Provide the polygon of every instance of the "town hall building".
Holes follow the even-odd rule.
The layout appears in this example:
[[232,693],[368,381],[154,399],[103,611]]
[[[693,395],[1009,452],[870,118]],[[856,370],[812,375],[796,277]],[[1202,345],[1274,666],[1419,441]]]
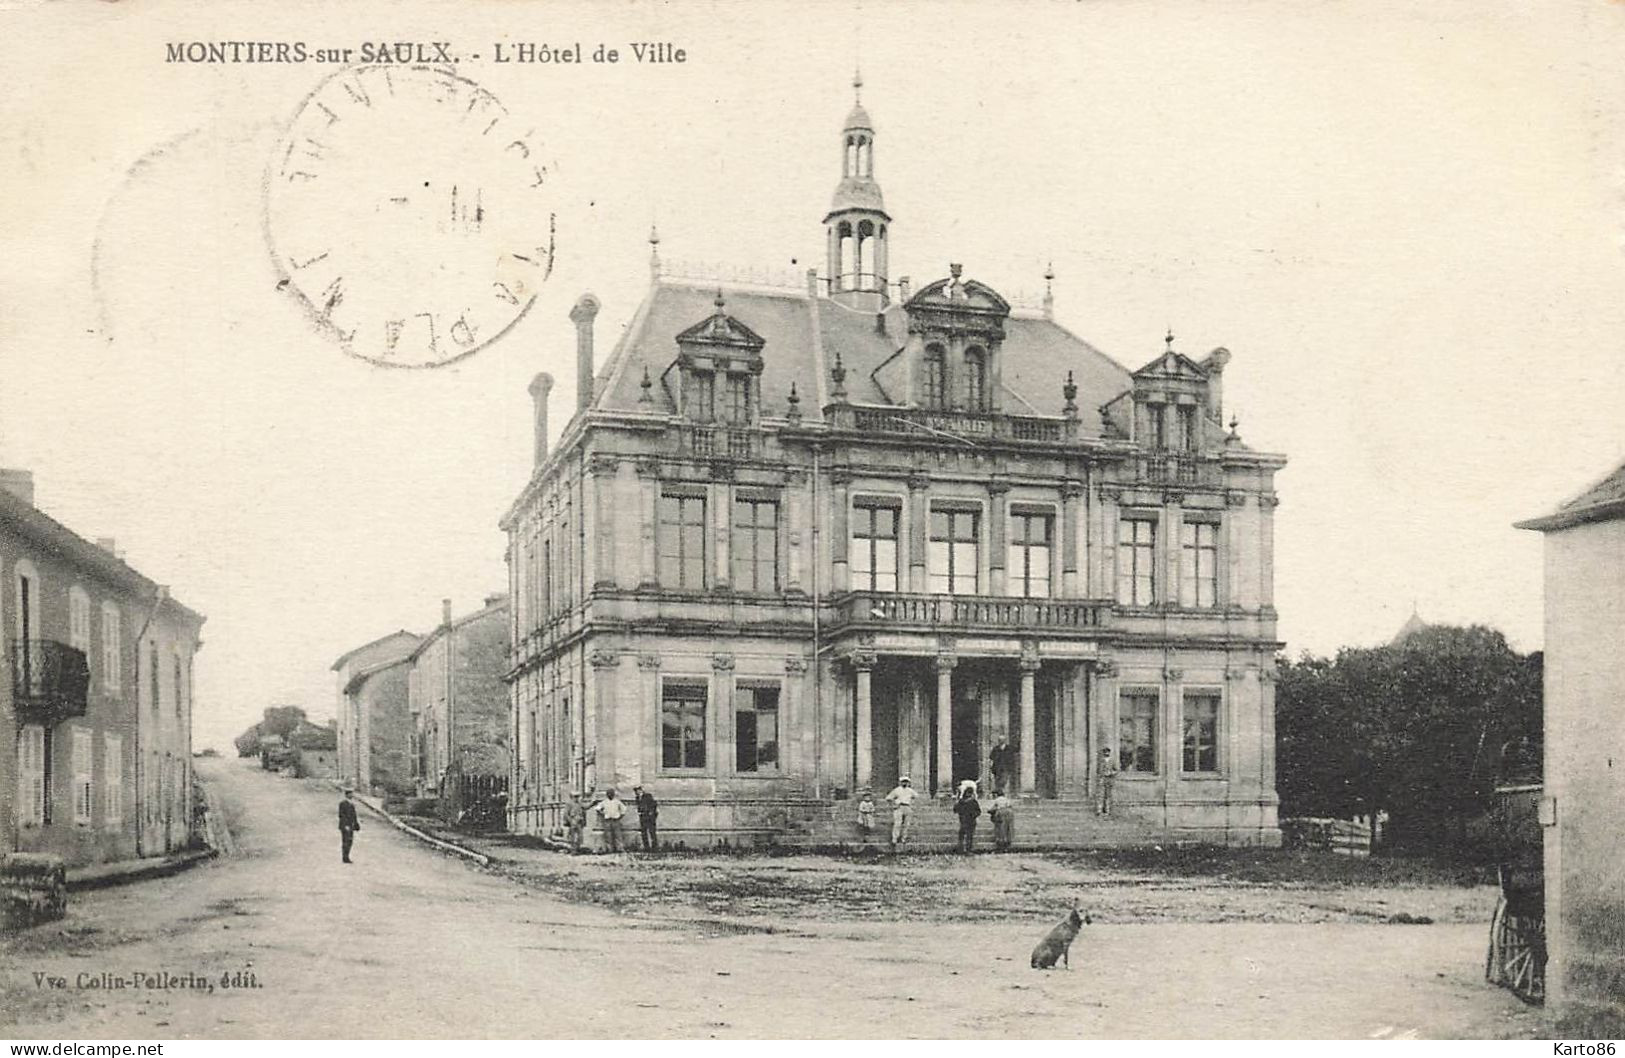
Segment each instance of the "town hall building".
[[[594,362],[595,297],[574,304],[578,375],[572,418],[548,450],[548,374],[533,381],[535,467],[504,519],[511,584],[512,829],[551,833],[569,796],[644,785],[661,801],[661,838],[686,844],[792,842],[833,835],[859,790],[883,796],[901,776],[939,796],[969,778],[990,786],[990,754],[1004,740],[1010,793],[1034,807],[1090,804],[1106,761],[1116,769],[1113,817],[1156,835],[1234,844],[1278,844],[1275,789],[1273,535],[1279,455],[1255,452],[1223,425],[1222,384],[1230,353],[1186,354],[1169,333],[1132,372],[1058,323],[1048,293],[1040,310],[1022,311],[957,265],[919,288],[889,272],[894,223],[875,177],[875,126],[859,101],[839,136],[840,180],[824,218],[826,267],[793,289],[693,282],[664,274],[655,243],[650,290],[603,365]],[[1089,844],[1094,811],[1077,811],[1053,842]]]

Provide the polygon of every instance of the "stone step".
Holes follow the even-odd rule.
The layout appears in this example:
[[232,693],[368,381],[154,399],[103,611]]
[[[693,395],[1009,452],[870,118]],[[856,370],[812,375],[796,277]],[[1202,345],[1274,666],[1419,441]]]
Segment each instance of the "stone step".
[[[1090,802],[1029,799],[1015,803],[1015,842],[1018,847],[1116,847],[1153,844],[1162,839],[1158,828],[1128,819],[1098,815]],[[826,819],[791,829],[782,839],[788,844],[838,845],[862,844],[864,837],[857,825],[856,801],[843,801],[831,805]],[[916,801],[909,846],[923,851],[940,847],[948,850],[956,846],[959,821],[948,800]],[[890,805],[879,805],[875,814],[875,826],[870,842],[889,845],[891,814]],[[992,843],[992,824],[984,812],[977,829],[978,845]]]

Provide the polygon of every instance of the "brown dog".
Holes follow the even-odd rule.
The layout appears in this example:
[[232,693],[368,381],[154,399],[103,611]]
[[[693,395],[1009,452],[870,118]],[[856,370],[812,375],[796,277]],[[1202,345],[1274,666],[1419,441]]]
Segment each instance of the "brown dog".
[[1048,969],[1053,967],[1060,960],[1070,969],[1069,948],[1078,935],[1083,925],[1091,922],[1091,918],[1075,908],[1067,918],[1055,926],[1034,949],[1031,956],[1031,967],[1037,969]]

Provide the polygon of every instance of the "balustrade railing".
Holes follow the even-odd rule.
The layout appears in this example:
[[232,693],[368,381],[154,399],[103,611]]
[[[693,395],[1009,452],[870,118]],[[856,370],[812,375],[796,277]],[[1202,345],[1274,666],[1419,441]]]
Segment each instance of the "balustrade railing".
[[1010,440],[1044,442],[1057,442],[1077,436],[1077,421],[1064,418],[1008,415],[1003,413],[940,409],[837,406],[832,413],[832,426],[870,433],[886,433],[916,436],[943,435],[973,442],[985,440]]

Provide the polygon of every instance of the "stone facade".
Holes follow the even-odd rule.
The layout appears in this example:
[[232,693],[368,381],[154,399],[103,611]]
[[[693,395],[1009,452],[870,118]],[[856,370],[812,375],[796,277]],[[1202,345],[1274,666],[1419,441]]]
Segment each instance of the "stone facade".
[[109,541],[91,544],[34,507],[31,475],[5,470],[5,488],[0,490],[0,626],[5,629],[5,648],[0,657],[0,826],[6,851],[52,853],[71,866],[162,854],[185,847],[192,839],[193,800],[191,750],[193,661],[204,619],[122,561]]
[[1546,996],[1562,1036],[1595,1039],[1625,1036],[1625,861],[1618,855],[1619,835],[1625,831],[1625,725],[1620,688],[1625,685],[1625,471],[1625,466],[1551,515],[1520,524],[1545,533],[1544,788],[1544,861],[1547,941]]
[[454,791],[461,776],[506,778],[509,774],[510,714],[507,687],[504,681],[510,633],[507,596],[494,595],[477,611],[453,620],[449,600],[444,604],[442,625],[424,639],[411,656],[409,700],[419,752],[418,793],[446,798]]
[[949,276],[920,288],[887,278],[892,223],[873,178],[874,124],[859,105],[842,130],[842,179],[826,221],[830,271],[793,290],[691,283],[665,276],[655,254],[651,290],[601,372],[593,371],[594,297],[576,303],[578,402],[554,452],[547,449],[548,375],[533,382],[536,471],[504,518],[513,601],[510,682],[516,752],[510,825],[523,832],[551,831],[568,794],[645,784],[662,800],[662,836],[692,843],[778,840],[806,815],[869,786],[882,793],[902,774],[941,794],[962,778],[989,779],[989,751],[1002,736],[1015,750],[1009,782],[1021,797],[1083,799],[1095,792],[1103,749],[1118,763],[1117,812],[1169,834],[1230,843],[1278,843],[1274,781],[1273,477],[1285,459],[1251,450],[1221,424],[1225,349],[1194,360],[1176,350],[1173,335],[1142,369],[1131,373],[1054,321],[1052,301],[1025,313],[954,264]]
[[372,641],[343,655],[333,665],[337,686],[338,740],[337,777],[361,790],[376,794],[408,794],[414,792],[415,749],[408,691],[411,653],[422,639],[418,635],[402,630]]

